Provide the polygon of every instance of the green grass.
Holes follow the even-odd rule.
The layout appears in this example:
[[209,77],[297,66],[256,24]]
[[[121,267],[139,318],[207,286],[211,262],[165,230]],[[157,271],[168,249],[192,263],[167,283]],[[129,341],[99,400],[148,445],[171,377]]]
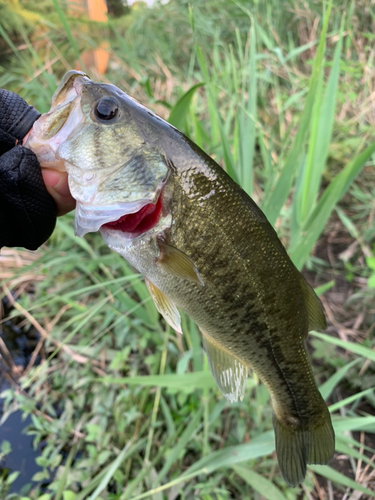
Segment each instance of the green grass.
[[[152,9],[136,8],[128,18],[112,19],[105,31],[111,49],[111,63],[105,77],[163,115],[215,158],[261,206],[278,231],[297,267],[308,269],[310,281],[317,286],[340,319],[340,327],[331,327],[329,334],[311,333],[310,342],[321,392],[331,406],[339,453],[348,456],[344,473],[329,466],[310,466],[303,489],[288,489],[280,475],[275,455],[269,395],[255,375],[249,379],[244,402],[231,405],[223,400],[210,375],[196,325],[183,315],[183,336],[177,336],[160,319],[141,277],[118,255],[110,252],[98,235],[90,234],[83,239],[74,237],[72,213],[59,220],[54,234],[33,263],[14,270],[14,281],[2,283],[16,292],[25,276],[34,277],[24,292],[19,295],[10,319],[27,330],[30,321],[46,335],[40,365],[32,368],[20,381],[21,391],[15,386],[3,394],[8,414],[17,406],[34,419],[27,432],[45,444],[37,460],[43,471],[34,478],[40,482],[50,476],[52,481],[45,493],[40,485],[24,495],[33,500],[136,499],[296,499],[305,494],[317,499],[316,475],[320,475],[326,496],[332,487],[337,497],[355,489],[373,497],[371,480],[373,445],[371,437],[375,431],[372,323],[374,290],[365,286],[373,273],[371,266],[374,250],[373,162],[375,149],[371,108],[372,81],[367,76],[375,58],[371,35],[375,19],[356,2],[308,3],[303,16],[292,3],[273,1],[247,5],[234,2],[174,2]],[[47,111],[52,94],[66,68],[73,67],[83,50],[98,45],[104,27],[66,16],[61,2],[42,1],[37,25],[8,7],[2,6],[1,46],[6,54],[0,76],[0,85],[18,92],[41,111]],[[7,500],[21,497],[6,494],[14,476],[0,479],[0,491]],[[347,244],[338,251],[330,249],[338,228]],[[318,252],[323,232],[324,246],[334,253],[329,262]],[[336,295],[350,294],[348,304],[337,304]],[[357,241],[357,246],[342,259],[337,255]],[[348,334],[361,313],[363,321]],[[10,453],[5,443],[0,450],[4,454]],[[33,9],[29,2],[20,2],[26,8]],[[360,444],[361,432],[367,440]]]

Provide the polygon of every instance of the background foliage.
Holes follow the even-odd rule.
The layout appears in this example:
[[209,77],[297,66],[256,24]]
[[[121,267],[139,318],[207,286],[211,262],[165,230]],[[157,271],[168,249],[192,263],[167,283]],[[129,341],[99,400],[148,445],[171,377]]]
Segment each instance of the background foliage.
[[[374,339],[374,193],[374,27],[373,1],[276,1],[173,1],[148,8],[140,1],[129,11],[114,11],[107,24],[93,23],[83,17],[70,17],[65,3],[55,0],[27,1],[0,1],[0,86],[17,92],[42,112],[48,111],[51,96],[64,72],[78,65],[83,52],[106,42],[111,61],[105,75],[97,75],[94,68],[87,68],[93,79],[114,83],[173,123],[216,159],[263,208],[296,263],[321,295],[329,322],[328,334],[311,333],[309,346],[322,393],[329,403],[337,438],[337,452],[330,466],[311,466],[302,488],[288,489],[280,475],[275,457],[269,395],[256,377],[249,379],[245,402],[231,405],[224,401],[210,376],[197,328],[187,317],[183,317],[183,336],[176,336],[158,316],[140,276],[119,256],[109,251],[98,235],[90,234],[81,240],[73,236],[73,215],[59,219],[54,235],[43,248],[34,253],[5,249],[0,256],[4,334],[9,323],[40,338],[26,366],[21,366],[3,355],[11,388],[4,391],[5,409],[3,420],[18,407],[33,418],[28,430],[39,450],[40,471],[22,493],[25,498],[43,500],[124,499],[286,499],[365,498],[374,496]],[[8,493],[17,473],[3,473],[0,479],[2,498],[21,499],[21,492]],[[11,449],[3,438],[0,457],[6,457]]]

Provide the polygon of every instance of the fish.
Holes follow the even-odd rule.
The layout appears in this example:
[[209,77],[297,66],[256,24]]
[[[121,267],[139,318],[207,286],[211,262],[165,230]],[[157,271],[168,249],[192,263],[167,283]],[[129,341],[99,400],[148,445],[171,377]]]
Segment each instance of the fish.
[[307,464],[327,464],[335,452],[335,437],[329,412],[316,384],[306,348],[308,331],[327,328],[321,301],[292,262],[275,231],[261,210],[242,188],[208,155],[181,132],[114,85],[94,82],[83,72],[70,71],[63,78],[52,99],[51,110],[36,121],[25,145],[36,153],[42,166],[67,171],[71,193],[76,200],[75,231],[78,236],[99,231],[109,247],[121,255],[145,277],[147,287],[158,311],[173,329],[182,333],[180,311],[184,311],[198,325],[210,369],[218,387],[229,402],[243,401],[249,370],[254,371],[269,391],[272,405],[276,452],[282,475],[290,488],[299,485],[305,478]]

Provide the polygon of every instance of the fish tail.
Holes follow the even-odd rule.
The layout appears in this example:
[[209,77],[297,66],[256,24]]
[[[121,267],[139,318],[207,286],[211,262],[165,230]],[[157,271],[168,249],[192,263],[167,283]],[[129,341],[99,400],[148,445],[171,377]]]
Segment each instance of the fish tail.
[[280,468],[283,476],[285,480],[290,487],[295,487],[303,481],[305,477],[307,464],[327,464],[333,456],[335,448],[335,440],[334,433],[329,413],[326,407],[324,412],[319,419],[314,422],[305,425],[287,424],[278,419],[274,413],[273,418],[273,422],[275,434],[276,447],[276,451]]

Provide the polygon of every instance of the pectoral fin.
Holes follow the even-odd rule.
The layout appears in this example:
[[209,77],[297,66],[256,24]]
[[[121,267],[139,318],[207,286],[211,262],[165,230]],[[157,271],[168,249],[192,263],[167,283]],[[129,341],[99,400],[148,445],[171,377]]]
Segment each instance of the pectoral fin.
[[309,326],[308,331],[319,329],[320,330],[325,330],[327,326],[325,317],[322,305],[319,299],[312,288],[301,274],[301,280],[302,290],[308,311],[309,321]]
[[181,325],[181,320],[179,312],[177,308],[168,298],[165,294],[161,291],[152,283],[146,279],[145,282],[151,296],[159,313],[163,316],[166,322],[175,330],[182,334]]
[[247,381],[248,373],[248,367],[217,343],[211,337],[201,330],[203,337],[203,344],[208,360],[210,369],[217,385],[224,396],[228,400],[232,403],[243,399]]
[[197,284],[204,286],[204,284],[194,263],[186,254],[174,247],[163,242],[159,242],[160,254],[158,262],[165,271],[177,277],[195,282]]

